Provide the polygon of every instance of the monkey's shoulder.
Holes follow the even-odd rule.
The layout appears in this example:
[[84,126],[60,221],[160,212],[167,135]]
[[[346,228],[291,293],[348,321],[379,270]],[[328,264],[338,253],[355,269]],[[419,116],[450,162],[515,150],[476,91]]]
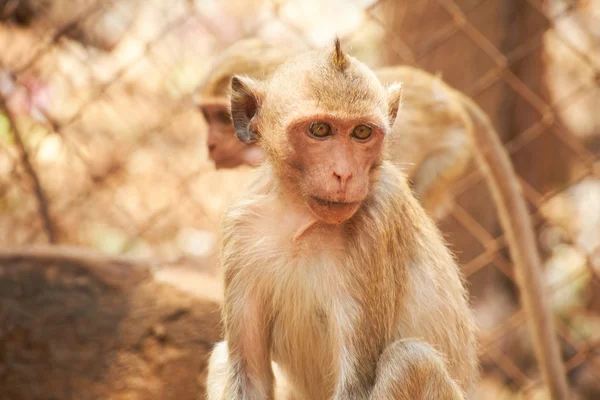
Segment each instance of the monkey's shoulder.
[[401,171],[399,167],[389,162],[385,162],[382,166],[376,183],[373,188],[371,195],[360,219],[360,229],[372,232],[378,232],[381,240],[386,240],[393,244],[409,246],[413,252],[419,250],[436,258],[442,258],[444,263],[454,262],[439,229],[431,217],[416,198],[412,191],[409,187],[405,176]]
[[402,224],[406,222],[411,222],[416,217],[422,218],[426,214],[414,196],[408,184],[407,176],[399,166],[390,161],[384,161],[380,167],[374,182],[369,198],[365,204],[367,209],[372,211],[372,217],[382,219],[388,224]]
[[246,220],[259,211],[261,207],[265,202],[273,197],[272,194],[274,187],[271,177],[271,171],[264,166],[262,166],[253,171],[250,179],[225,210],[223,219],[224,225],[228,225],[238,223]]

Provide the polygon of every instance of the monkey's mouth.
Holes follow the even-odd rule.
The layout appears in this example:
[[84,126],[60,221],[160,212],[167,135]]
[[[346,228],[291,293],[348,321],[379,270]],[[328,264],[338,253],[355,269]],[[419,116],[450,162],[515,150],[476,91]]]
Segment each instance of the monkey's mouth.
[[358,202],[338,202],[326,200],[315,196],[311,196],[312,199],[320,205],[322,206],[329,207],[341,206],[342,207],[354,206],[358,204]]
[[360,206],[361,202],[344,202],[327,200],[316,196],[310,196],[309,206],[313,212],[320,220],[329,224],[339,224],[351,218]]

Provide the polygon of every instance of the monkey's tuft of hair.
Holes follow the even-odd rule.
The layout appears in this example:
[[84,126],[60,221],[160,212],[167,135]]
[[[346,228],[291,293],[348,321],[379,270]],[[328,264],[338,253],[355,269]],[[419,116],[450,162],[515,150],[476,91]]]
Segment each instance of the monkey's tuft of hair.
[[334,46],[335,46],[332,59],[332,62],[335,68],[342,72],[347,68],[349,64],[348,59],[346,55],[341,48],[341,44],[339,39],[337,36],[334,41]]

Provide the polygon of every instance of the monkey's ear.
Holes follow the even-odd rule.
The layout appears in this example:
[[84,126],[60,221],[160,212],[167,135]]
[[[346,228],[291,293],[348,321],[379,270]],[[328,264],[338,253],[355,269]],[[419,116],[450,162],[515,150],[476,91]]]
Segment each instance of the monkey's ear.
[[393,126],[398,114],[400,108],[402,104],[402,95],[403,85],[400,83],[395,83],[387,88],[388,96],[388,115],[390,126]]
[[246,144],[250,144],[257,141],[259,133],[256,129],[256,123],[251,120],[257,115],[261,104],[264,94],[259,84],[251,79],[234,75],[231,81],[230,94],[231,100],[231,114],[236,134],[239,140]]

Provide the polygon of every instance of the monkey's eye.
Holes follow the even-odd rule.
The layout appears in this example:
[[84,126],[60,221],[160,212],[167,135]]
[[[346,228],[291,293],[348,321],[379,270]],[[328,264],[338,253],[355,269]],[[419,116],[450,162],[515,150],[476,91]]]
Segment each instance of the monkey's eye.
[[310,127],[310,131],[312,135],[318,138],[323,138],[330,135],[331,133],[331,129],[330,125],[324,122],[313,122]]
[[354,129],[352,133],[352,136],[360,140],[365,140],[369,138],[372,134],[372,128],[366,125],[359,125],[354,128]]

